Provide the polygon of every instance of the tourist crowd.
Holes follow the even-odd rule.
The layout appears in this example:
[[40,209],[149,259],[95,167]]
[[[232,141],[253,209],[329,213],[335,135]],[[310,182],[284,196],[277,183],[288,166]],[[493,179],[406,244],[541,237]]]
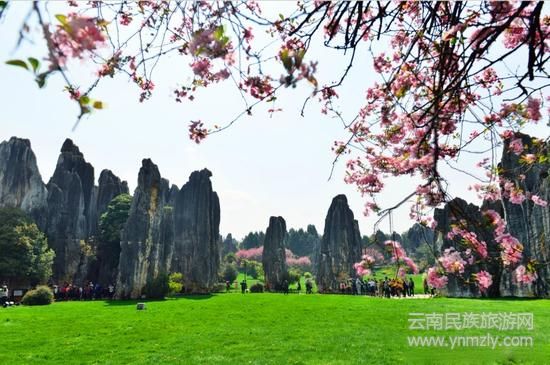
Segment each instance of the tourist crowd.
[[97,283],[95,284],[91,281],[82,286],[79,286],[66,282],[62,285],[50,285],[54,294],[55,300],[83,300],[106,299],[113,299],[115,292],[115,286],[111,284],[105,287]]
[[350,279],[339,282],[339,290],[341,294],[360,295],[364,295],[384,297],[388,298],[393,297],[399,297],[414,296],[415,284],[412,278],[396,278],[390,279],[386,276],[384,279],[379,280],[375,278],[370,278],[366,280],[362,280],[361,278]]

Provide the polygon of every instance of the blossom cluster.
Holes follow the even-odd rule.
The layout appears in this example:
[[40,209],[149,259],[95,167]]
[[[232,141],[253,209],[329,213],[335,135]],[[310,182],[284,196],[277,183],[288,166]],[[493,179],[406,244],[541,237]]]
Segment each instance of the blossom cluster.
[[84,16],[74,13],[70,13],[66,16],[60,15],[57,17],[61,24],[57,26],[51,37],[50,51],[54,58],[50,60],[53,64],[60,66],[64,66],[69,58],[75,58],[84,59],[89,53],[94,51],[105,44],[107,39],[102,28],[98,25],[99,19]]

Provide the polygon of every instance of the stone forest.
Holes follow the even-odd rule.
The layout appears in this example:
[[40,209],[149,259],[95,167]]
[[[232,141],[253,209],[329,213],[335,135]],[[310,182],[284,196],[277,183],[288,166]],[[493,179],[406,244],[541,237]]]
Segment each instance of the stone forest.
[[550,1],[405,1],[103,0],[30,1],[0,0],[0,335],[0,364],[140,364],[241,365],[550,364],[550,69]]
[[[183,275],[185,292],[189,294],[210,293],[220,281],[220,265],[224,241],[219,230],[221,211],[219,200],[210,180],[212,173],[207,169],[193,172],[181,188],[162,178],[157,165],[145,157],[137,177],[138,184],[131,198],[129,213],[113,249],[105,249],[99,239],[99,220],[113,199],[122,194],[128,194],[128,185],[108,169],[100,172],[97,186],[94,168],[69,138],[62,145],[54,174],[45,185],[38,170],[37,161],[29,140],[13,137],[0,144],[0,207],[19,208],[31,217],[47,238],[48,244],[55,254],[50,282],[68,282],[83,286],[85,281],[116,284],[116,298],[142,298],[147,283],[153,283],[161,275],[177,272]],[[447,286],[441,292],[452,297],[549,297],[550,266],[537,265],[537,280],[529,284],[518,282],[511,273],[503,269],[492,228],[482,223],[480,208],[457,197],[441,209],[435,209],[435,232],[419,225],[408,231],[409,235],[422,236],[424,231],[429,231],[430,245],[436,257],[443,251],[460,246],[460,238],[449,235],[455,222],[469,217],[469,229],[486,242],[489,258],[486,269],[494,279],[488,291],[483,294],[473,282],[467,283],[449,274]],[[356,265],[369,247],[384,253],[384,236],[364,244],[357,222],[344,194],[333,198],[327,213],[323,233],[313,249],[312,258],[316,284],[320,293],[339,293],[342,278],[356,278]],[[550,248],[547,238],[550,233],[550,207],[528,204],[521,207],[511,204],[498,205],[488,202],[504,216],[511,233],[521,240],[526,255],[544,262],[550,261]],[[265,274],[266,290],[281,291],[288,271],[284,250],[288,248],[287,227],[284,217],[270,217],[264,240],[261,260]],[[549,163],[538,163],[528,168],[522,167],[516,155],[504,151],[500,165],[504,172],[513,172],[511,177],[523,175],[528,191],[537,191],[542,198],[550,199],[548,169]],[[522,143],[531,147],[531,136],[521,135]],[[25,285],[25,278],[11,278],[13,284]]]

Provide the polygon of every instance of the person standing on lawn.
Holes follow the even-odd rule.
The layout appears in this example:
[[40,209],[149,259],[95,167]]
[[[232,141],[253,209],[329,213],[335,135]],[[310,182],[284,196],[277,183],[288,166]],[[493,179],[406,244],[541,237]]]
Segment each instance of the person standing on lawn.
[[2,285],[4,286],[0,287],[0,305],[2,305],[2,306],[8,301],[9,295],[9,291],[7,285]]
[[409,294],[410,296],[414,296],[414,282],[412,278],[413,277],[409,278]]

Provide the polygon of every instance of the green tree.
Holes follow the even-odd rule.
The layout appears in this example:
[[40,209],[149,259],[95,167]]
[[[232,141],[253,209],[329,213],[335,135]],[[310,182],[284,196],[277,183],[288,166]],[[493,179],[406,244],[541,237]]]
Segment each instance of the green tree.
[[101,215],[100,220],[100,239],[104,242],[118,242],[120,239],[120,232],[124,225],[128,217],[132,199],[131,195],[127,194],[120,194],[112,199],[107,208],[106,212]]
[[224,256],[230,253],[235,253],[238,249],[238,241],[233,238],[231,233],[229,233],[223,241],[222,250],[222,255]]
[[112,199],[108,206],[106,211],[101,215],[99,225],[99,240],[97,250],[97,256],[99,271],[99,281],[104,283],[113,282],[119,260],[120,252],[120,234],[128,218],[132,200],[132,197],[128,194],[120,194]]
[[222,276],[225,281],[230,281],[228,282],[232,283],[236,280],[238,275],[238,271],[235,265],[233,264],[226,264],[224,268]]
[[45,283],[52,274],[52,266],[55,253],[48,246],[46,236],[41,232],[37,226],[22,210],[14,208],[1,208],[0,213],[0,277],[11,283],[16,283],[22,285],[30,285],[34,286],[40,283]]
[[228,264],[232,264],[237,262],[237,259],[235,253],[229,253],[223,257],[223,262]]
[[316,248],[319,244],[320,238],[314,225],[308,225],[306,230],[301,229],[296,230],[291,228],[288,233],[288,242],[289,248],[295,255],[300,256],[308,256],[312,257]]
[[258,232],[251,232],[246,235],[241,243],[241,248],[244,249],[249,249],[258,247],[263,246],[265,236],[264,232],[260,231]]

